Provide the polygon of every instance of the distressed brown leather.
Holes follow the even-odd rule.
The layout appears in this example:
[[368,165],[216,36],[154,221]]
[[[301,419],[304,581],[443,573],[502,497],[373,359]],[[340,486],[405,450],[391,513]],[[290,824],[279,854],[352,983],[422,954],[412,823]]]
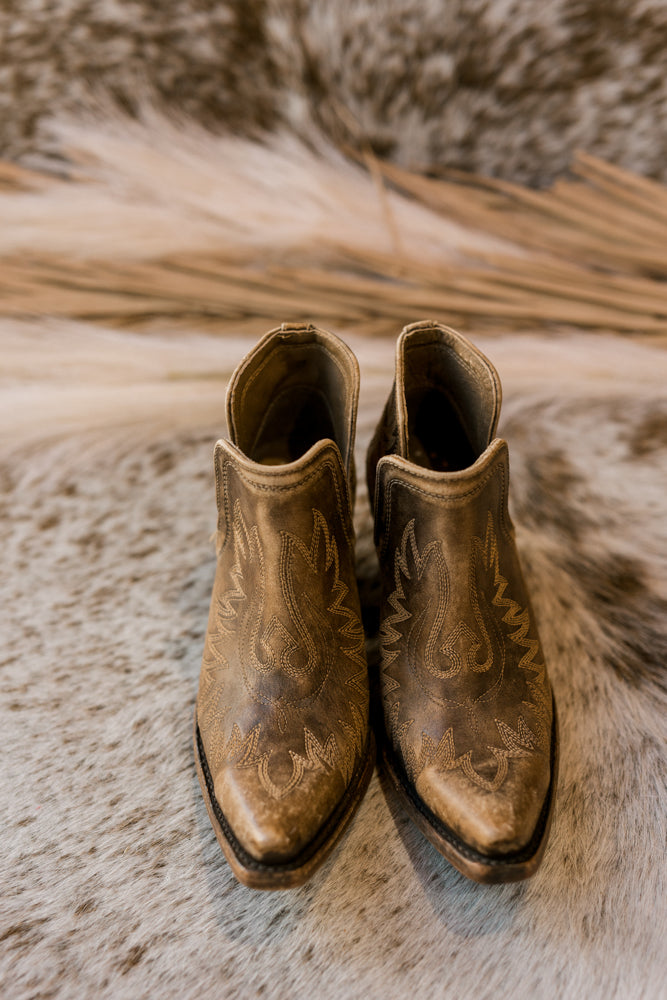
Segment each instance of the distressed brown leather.
[[264,337],[233,374],[227,401],[230,441],[219,440],[214,449],[218,511],[218,558],[196,709],[201,741],[218,803],[238,842],[252,857],[266,863],[289,861],[311,842],[342,798],[368,744],[368,680],[355,571],[352,507],[353,450],[359,382],[357,361],[341,340],[311,326],[283,326]]
[[369,494],[374,500],[376,536],[384,593],[381,627],[381,679],[386,737],[406,779],[436,818],[483,855],[503,855],[523,849],[535,832],[551,780],[552,696],[536,625],[521,570],[508,509],[509,468],[507,443],[495,437],[501,401],[499,377],[490,362],[461,335],[432,321],[407,326],[397,344],[396,379],[368,455]]

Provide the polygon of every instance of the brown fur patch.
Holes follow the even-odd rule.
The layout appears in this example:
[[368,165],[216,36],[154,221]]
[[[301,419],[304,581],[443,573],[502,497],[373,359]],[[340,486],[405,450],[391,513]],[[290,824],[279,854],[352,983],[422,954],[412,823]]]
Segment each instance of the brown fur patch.
[[573,585],[591,611],[606,641],[602,649],[604,662],[625,682],[634,686],[655,686],[667,693],[667,602],[654,593],[646,583],[643,561],[610,551],[595,557],[574,550],[565,556],[564,564],[573,579]]
[[563,451],[553,447],[541,452],[528,453],[526,466],[527,476],[519,500],[514,503],[515,515],[522,523],[535,525],[542,528],[549,527],[575,542],[591,521],[579,505],[573,502],[575,489],[581,490],[585,481]]
[[640,459],[650,455],[654,452],[667,449],[667,411],[660,409],[655,409],[646,414],[635,426],[630,429],[626,437],[630,456]]

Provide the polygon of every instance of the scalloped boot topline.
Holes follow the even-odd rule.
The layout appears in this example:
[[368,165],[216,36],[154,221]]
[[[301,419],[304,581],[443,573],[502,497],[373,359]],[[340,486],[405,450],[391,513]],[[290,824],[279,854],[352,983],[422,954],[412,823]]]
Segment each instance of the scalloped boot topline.
[[302,884],[330,853],[363,797],[374,766],[374,746],[368,720],[368,677],[355,572],[352,508],[354,497],[353,451],[359,384],[358,364],[351,351],[336,337],[311,325],[284,325],[266,335],[235,370],[227,394],[229,440],[216,443],[215,464],[218,517],[218,558],[194,719],[195,759],[206,806],[219,843],[237,879],[253,888],[282,889]]
[[500,383],[494,367],[465,337],[433,321],[407,326],[397,344],[395,383],[368,453],[369,494],[374,500],[375,532],[383,585],[383,605],[380,630],[385,765],[408,813],[429,841],[463,874],[479,882],[507,882],[529,877],[539,866],[547,839],[556,783],[557,741],[555,710],[541,646],[520,566],[508,506],[509,465],[507,444],[495,436],[501,401]]

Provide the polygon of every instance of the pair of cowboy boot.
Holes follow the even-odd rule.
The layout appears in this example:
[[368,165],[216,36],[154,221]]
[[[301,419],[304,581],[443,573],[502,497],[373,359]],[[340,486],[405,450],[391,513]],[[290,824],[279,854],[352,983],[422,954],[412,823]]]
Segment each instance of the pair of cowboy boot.
[[[264,337],[233,374],[226,401],[230,441],[218,441],[215,451],[218,559],[194,721],[195,759],[209,818],[226,857],[239,881],[256,888],[285,888],[303,883],[331,851],[361,801],[372,773],[376,751],[369,721],[369,685],[356,581],[352,516],[355,495],[354,446],[359,380],[357,359],[341,340],[312,326],[284,324]],[[381,743],[386,768],[411,818],[436,848],[464,874],[480,882],[502,882],[528,877],[539,865],[547,837],[555,784],[556,726],[550,686],[519,563],[507,503],[509,477],[507,443],[495,437],[501,397],[499,378],[489,361],[461,335],[432,321],[407,326],[397,344],[396,379],[368,453],[368,480],[383,587],[380,633],[384,727]]]

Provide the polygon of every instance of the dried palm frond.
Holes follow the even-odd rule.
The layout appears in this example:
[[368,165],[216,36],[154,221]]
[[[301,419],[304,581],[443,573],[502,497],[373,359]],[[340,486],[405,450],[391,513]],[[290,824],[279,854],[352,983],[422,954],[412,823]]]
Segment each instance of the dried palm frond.
[[667,333],[667,187],[581,153],[576,159],[569,178],[542,192],[501,181],[451,172],[434,179],[364,155],[357,164],[328,149],[307,150],[290,140],[274,139],[269,145],[179,132],[160,122],[148,130],[135,126],[98,133],[73,127],[67,131],[68,165],[64,176],[0,163],[0,202],[4,223],[0,238],[0,312],[14,316],[44,314],[139,326],[150,320],[242,321],[248,318],[312,318],[325,324],[381,332],[423,315],[436,315],[464,327],[473,324],[509,329],[552,325],[659,335]]

